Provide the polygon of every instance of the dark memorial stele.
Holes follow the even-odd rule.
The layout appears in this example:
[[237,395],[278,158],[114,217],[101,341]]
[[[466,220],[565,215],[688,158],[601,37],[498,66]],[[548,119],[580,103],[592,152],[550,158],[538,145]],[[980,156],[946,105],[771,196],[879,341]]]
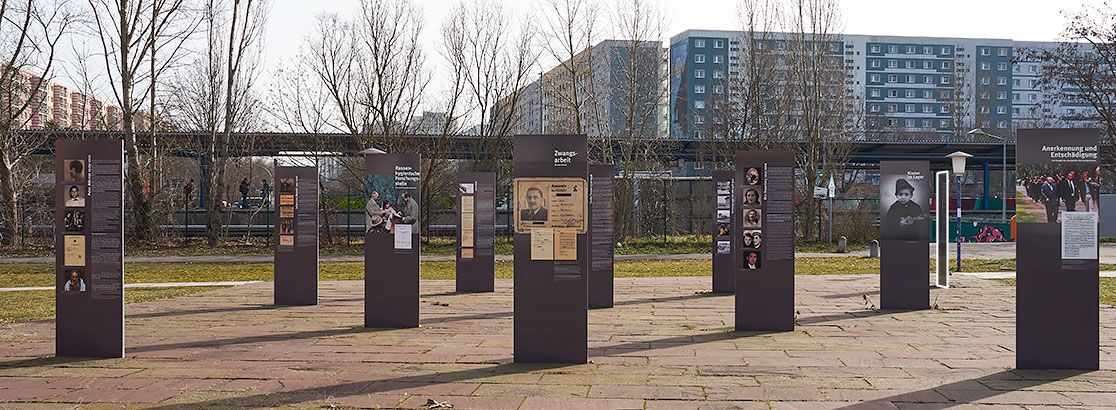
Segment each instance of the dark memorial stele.
[[739,331],[790,331],[794,329],[794,200],[795,184],[794,177],[795,163],[793,153],[788,151],[738,151],[735,158],[735,199],[738,215],[733,217],[735,241],[736,274],[734,284],[735,292],[735,329]]
[[881,234],[880,285],[881,309],[928,309],[930,301],[928,256],[930,229],[929,217],[930,201],[930,174],[928,161],[881,161],[880,166],[880,200],[879,213]]
[[590,226],[589,233],[591,250],[590,255],[590,266],[588,282],[588,304],[590,308],[608,308],[614,306],[614,285],[613,206],[615,166],[606,164],[588,165],[589,173],[590,205]]
[[275,179],[277,187],[274,204],[275,214],[275,222],[274,304],[279,305],[316,305],[318,300],[319,249],[318,236],[319,222],[318,218],[319,176],[317,167],[305,167],[275,166]]
[[734,214],[733,188],[735,172],[730,170],[714,170],[712,174],[713,188],[713,218],[711,218],[712,246],[712,292],[719,294],[730,294],[734,293],[735,273],[735,255],[733,244],[734,223],[732,223]]
[[513,217],[515,227],[514,246],[514,361],[520,363],[585,363],[587,359],[587,275],[589,270],[587,169],[587,139],[585,135],[517,135],[514,140],[513,156],[514,160]]
[[458,246],[456,261],[456,291],[461,292],[494,292],[494,276],[495,260],[494,247],[495,225],[495,172],[463,172],[458,174],[457,211],[458,222],[457,239]]
[[365,159],[365,171],[367,175],[363,185],[366,197],[365,215],[365,327],[379,328],[417,327],[419,323],[419,266],[421,217],[419,213],[421,158],[416,154],[366,154]]
[[59,140],[55,142],[56,164],[55,234],[56,272],[56,355],[70,357],[117,358],[124,356],[123,239],[123,148],[122,140]]
[[1037,198],[1033,198],[1021,187],[1017,194],[1016,366],[1021,369],[1098,369],[1100,359],[1098,226],[1096,202],[1086,194],[1086,185],[1095,193],[1101,185],[1097,175],[1099,131],[1093,129],[1019,129],[1017,133],[1017,177],[1038,183]]

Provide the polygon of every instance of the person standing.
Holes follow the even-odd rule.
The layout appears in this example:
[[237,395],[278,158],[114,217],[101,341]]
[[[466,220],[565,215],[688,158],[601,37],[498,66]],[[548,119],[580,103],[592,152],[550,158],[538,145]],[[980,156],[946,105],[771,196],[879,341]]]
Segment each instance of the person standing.
[[384,216],[384,211],[379,204],[379,193],[374,191],[371,194],[366,204],[366,218],[365,222],[366,232],[381,233],[386,233],[387,231]]
[[1076,203],[1082,196],[1082,189],[1080,181],[1076,177],[1076,172],[1071,170],[1067,172],[1064,180],[1058,185],[1058,196],[1064,201],[1067,212],[1074,212],[1076,209]]
[[1040,189],[1042,200],[1046,210],[1047,222],[1049,223],[1053,223],[1057,222],[1058,210],[1059,206],[1058,189],[1053,177],[1048,176],[1045,182]]
[[250,189],[250,185],[249,181],[247,177],[244,177],[240,183],[239,187],[239,191],[242,195],[241,207],[242,209],[247,208],[247,196]]
[[262,179],[261,182],[262,186],[261,191],[261,197],[263,206],[268,206],[270,203],[270,197],[272,188],[268,183],[267,179]]

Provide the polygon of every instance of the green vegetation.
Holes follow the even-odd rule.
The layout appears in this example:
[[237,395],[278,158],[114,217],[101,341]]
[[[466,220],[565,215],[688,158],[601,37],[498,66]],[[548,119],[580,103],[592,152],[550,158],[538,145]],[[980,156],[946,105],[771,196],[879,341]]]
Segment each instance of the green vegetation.
[[[1108,305],[1116,305],[1116,278],[1102,277],[1099,280],[1099,297],[1100,303]],[[1016,279],[998,279],[996,280],[1011,286],[1016,286]],[[1106,270],[1102,265],[1101,270]]]
[[[5,306],[0,312],[0,324],[6,324],[27,321],[54,316],[55,306],[55,295],[53,291],[22,291],[18,292],[0,292],[0,306]],[[173,287],[171,288],[160,288],[128,289],[125,293],[125,303],[129,304],[183,296],[219,289],[214,287]]]

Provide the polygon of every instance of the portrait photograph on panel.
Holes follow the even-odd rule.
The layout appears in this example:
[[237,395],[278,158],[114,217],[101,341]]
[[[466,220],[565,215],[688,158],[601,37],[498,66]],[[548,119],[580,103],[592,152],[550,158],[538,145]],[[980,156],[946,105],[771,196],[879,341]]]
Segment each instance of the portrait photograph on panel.
[[744,177],[744,184],[748,186],[757,186],[762,184],[762,170],[758,167],[750,167],[745,170]]
[[64,280],[61,291],[65,293],[76,293],[85,292],[87,287],[87,279],[84,270],[80,269],[66,269],[63,271],[64,275]]
[[759,251],[749,250],[744,250],[744,269],[749,270],[756,270],[760,269],[761,265],[761,256]]
[[290,235],[294,234],[294,219],[280,219],[280,235]]
[[761,201],[762,187],[756,186],[752,186],[744,188],[743,201],[743,206],[747,208],[755,207],[757,208],[762,205]]
[[887,240],[929,240],[929,225],[930,178],[928,171],[902,169],[889,172],[881,171],[880,188],[881,230],[881,238]]
[[756,230],[748,230],[743,232],[741,237],[742,243],[744,248],[758,249],[762,246],[763,236],[762,231]]
[[756,228],[760,228],[762,225],[762,209],[747,209],[742,212],[743,223],[743,227],[752,229]]
[[77,184],[67,184],[66,186],[65,207],[84,207],[86,203],[85,190],[85,186]]
[[79,159],[72,159],[64,161],[65,167],[64,173],[65,177],[65,182],[81,182],[86,180],[87,169],[85,160]]

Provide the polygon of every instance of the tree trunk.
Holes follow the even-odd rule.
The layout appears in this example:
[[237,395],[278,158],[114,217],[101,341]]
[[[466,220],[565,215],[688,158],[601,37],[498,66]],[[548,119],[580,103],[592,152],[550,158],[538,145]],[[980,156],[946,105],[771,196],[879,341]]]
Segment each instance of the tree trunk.
[[15,237],[18,232],[19,220],[17,202],[17,198],[14,186],[12,167],[3,152],[0,152],[0,226],[0,244],[5,245],[13,245],[15,242]]

